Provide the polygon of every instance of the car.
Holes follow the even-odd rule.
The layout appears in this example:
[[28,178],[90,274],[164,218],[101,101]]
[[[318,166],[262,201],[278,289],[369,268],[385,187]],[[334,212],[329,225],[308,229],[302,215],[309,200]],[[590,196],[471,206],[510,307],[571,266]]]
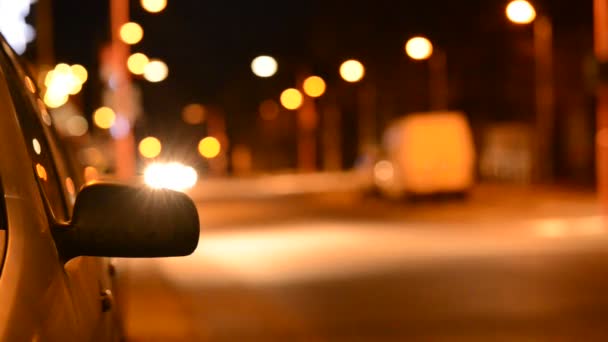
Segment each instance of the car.
[[114,298],[113,270],[109,257],[156,257],[189,255],[197,247],[199,235],[199,220],[195,205],[189,197],[183,193],[165,189],[154,189],[139,185],[97,182],[82,184],[81,177],[54,131],[53,121],[46,109],[33,79],[0,34],[0,341],[116,341],[122,338],[119,307]]
[[472,132],[465,113],[457,111],[415,112],[404,116],[392,122],[385,130],[381,156],[373,167],[373,178],[379,192],[389,197],[400,197],[404,195],[425,196],[443,194],[454,194],[465,196],[474,183],[475,175],[475,150]]

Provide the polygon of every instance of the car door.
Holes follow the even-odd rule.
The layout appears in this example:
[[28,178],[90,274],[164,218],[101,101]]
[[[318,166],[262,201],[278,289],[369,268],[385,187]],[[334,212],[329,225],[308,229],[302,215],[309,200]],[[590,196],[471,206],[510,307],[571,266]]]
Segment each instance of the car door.
[[[75,179],[81,179],[72,173],[66,157],[62,153],[60,142],[55,139],[51,118],[46,109],[31,78],[26,73],[6,44],[2,42],[4,70],[21,133],[21,138],[26,145],[33,172],[46,217],[46,226],[41,229],[49,232],[49,224],[56,222],[65,222],[69,220],[76,192]],[[70,308],[76,325],[72,337],[85,341],[101,341],[119,338],[113,334],[112,328],[115,322],[108,299],[108,295],[111,289],[107,262],[100,258],[82,257],[71,260],[65,264],[58,258],[56,249],[54,260],[40,260],[41,263],[58,264],[58,274],[52,276],[61,278],[64,287],[65,302],[61,304]],[[45,331],[58,331],[64,327],[64,322],[56,320],[47,320],[39,322]],[[45,234],[46,238],[50,238],[50,234]],[[31,273],[35,278],[34,269]]]

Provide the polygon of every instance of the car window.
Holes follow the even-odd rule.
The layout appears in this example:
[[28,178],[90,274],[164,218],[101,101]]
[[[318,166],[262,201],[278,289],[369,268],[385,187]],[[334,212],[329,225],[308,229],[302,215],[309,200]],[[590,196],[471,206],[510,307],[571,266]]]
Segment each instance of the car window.
[[2,42],[0,52],[0,66],[6,77],[9,88],[16,110],[18,119],[32,162],[32,170],[48,203],[54,219],[63,221],[68,219],[68,211],[62,187],[62,182],[59,176],[53,158],[53,153],[48,138],[48,130],[52,124],[51,118],[37,94],[37,90],[32,78],[27,75],[5,43]]

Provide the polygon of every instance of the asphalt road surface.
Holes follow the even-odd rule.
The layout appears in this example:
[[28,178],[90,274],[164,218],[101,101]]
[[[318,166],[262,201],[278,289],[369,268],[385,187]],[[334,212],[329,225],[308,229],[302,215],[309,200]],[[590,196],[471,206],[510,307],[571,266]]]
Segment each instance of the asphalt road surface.
[[131,341],[529,341],[608,341],[608,229],[591,194],[545,189],[512,189],[500,187],[485,187],[476,190],[468,199],[430,199],[402,202],[391,202],[354,193],[202,201],[198,204],[203,231],[197,251],[190,257],[147,260],[117,260],[127,335]]

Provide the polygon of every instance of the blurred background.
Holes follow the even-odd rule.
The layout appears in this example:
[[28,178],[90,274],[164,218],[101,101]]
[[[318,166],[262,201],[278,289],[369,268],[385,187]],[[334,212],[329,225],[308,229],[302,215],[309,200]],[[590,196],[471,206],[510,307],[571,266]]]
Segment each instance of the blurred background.
[[116,260],[126,335],[132,340],[364,340],[443,339],[484,340],[493,337],[507,340],[581,338],[604,340],[606,333],[600,318],[608,313],[607,241],[602,209],[608,194],[608,0],[368,1],[239,2],[152,0],[0,0],[0,31],[36,75],[52,119],[88,180],[110,178],[184,191],[197,202],[203,232],[197,252],[187,258],[148,260]]

